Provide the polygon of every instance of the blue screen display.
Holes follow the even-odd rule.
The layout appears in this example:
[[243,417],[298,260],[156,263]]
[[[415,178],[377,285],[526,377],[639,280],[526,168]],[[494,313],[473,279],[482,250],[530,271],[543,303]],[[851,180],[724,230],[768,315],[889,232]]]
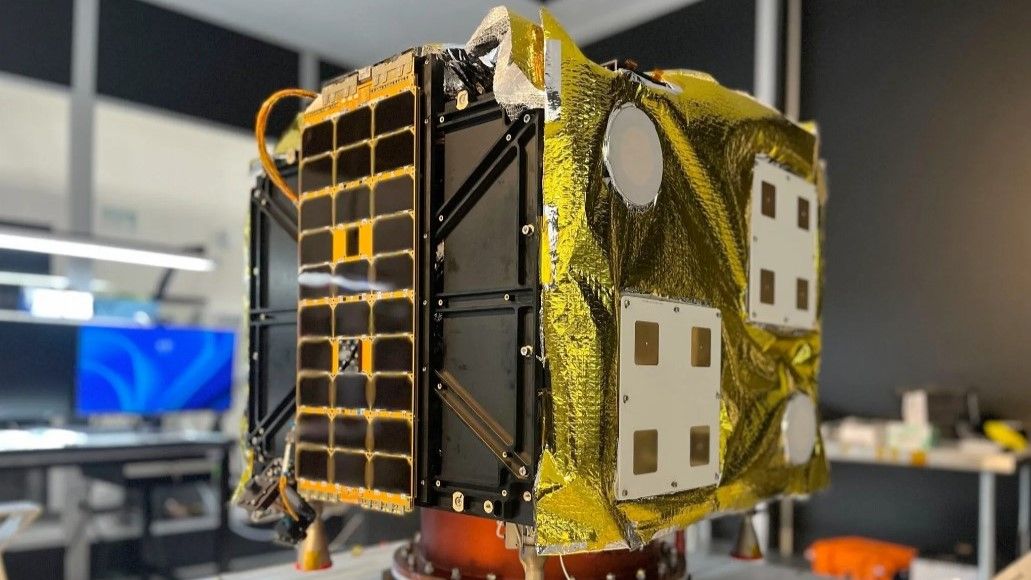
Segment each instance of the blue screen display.
[[235,343],[235,332],[204,329],[168,327],[145,328],[81,326],[78,339],[76,408],[79,415],[106,413],[125,413],[151,415],[186,410],[207,409],[224,412],[230,405]]

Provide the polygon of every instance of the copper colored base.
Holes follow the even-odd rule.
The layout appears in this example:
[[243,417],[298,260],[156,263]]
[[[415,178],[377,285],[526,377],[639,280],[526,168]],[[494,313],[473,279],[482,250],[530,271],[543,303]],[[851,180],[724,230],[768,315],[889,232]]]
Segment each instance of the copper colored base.
[[[394,556],[392,570],[394,577],[415,580],[455,580],[462,579],[511,580],[524,578],[524,571],[516,550],[505,548],[504,529],[493,520],[424,508],[421,512],[421,532],[414,542],[399,549]],[[685,558],[668,544],[653,542],[640,551],[623,550],[571,555],[562,557],[568,575],[579,579],[666,580],[684,577]],[[559,557],[547,557],[544,566],[544,579],[564,580],[564,576]]]

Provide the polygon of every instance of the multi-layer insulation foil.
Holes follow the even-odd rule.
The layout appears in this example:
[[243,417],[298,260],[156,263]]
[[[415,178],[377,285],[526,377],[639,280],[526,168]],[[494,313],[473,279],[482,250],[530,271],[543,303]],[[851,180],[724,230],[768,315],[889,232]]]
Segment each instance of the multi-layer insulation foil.
[[[688,71],[653,71],[650,82],[604,68],[586,58],[551,15],[542,10],[543,42],[534,49],[543,52],[546,104],[543,231],[549,236],[541,256],[543,357],[550,372],[552,409],[535,489],[537,540],[545,553],[588,551],[623,546],[638,547],[664,530],[685,525],[716,512],[751,508],[762,499],[785,494],[806,494],[827,484],[828,465],[819,440],[807,462],[791,465],[783,449],[782,421],[789,398],[800,392],[816,400],[820,345],[820,330],[792,331],[750,323],[748,309],[749,216],[753,166],[760,155],[821,188],[817,134],[744,94],[727,89],[707,76]],[[618,322],[620,297],[627,292],[673,298],[717,308],[722,315],[722,347],[719,480],[704,488],[621,502],[614,485],[618,415]],[[631,207],[614,188],[603,167],[603,141],[611,112],[627,102],[648,114],[656,126],[664,160],[661,182],[655,202],[646,208]],[[538,35],[526,35],[512,42],[534,42]]]

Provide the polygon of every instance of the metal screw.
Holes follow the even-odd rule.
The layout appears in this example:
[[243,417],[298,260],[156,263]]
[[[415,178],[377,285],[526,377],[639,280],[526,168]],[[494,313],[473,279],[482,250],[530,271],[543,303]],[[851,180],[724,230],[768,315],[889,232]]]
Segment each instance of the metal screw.
[[677,313],[680,311],[680,308],[678,307],[674,307],[674,312],[678,312]]
[[439,118],[439,122],[441,123],[445,122],[445,118],[444,116],[440,116]]
[[427,562],[424,567],[424,573],[427,574],[432,574],[434,570],[434,568],[432,564],[428,562]]
[[438,217],[438,222],[442,222],[444,221],[444,217],[445,216],[441,215],[439,216]]
[[443,386],[441,383],[437,383],[436,388],[438,391],[443,390]]
[[526,502],[530,502],[532,499],[532,495],[530,491],[525,491],[522,495],[523,500]]
[[441,482],[440,480],[436,480],[435,482],[435,486],[437,487],[441,487]]
[[254,353],[252,353],[251,358],[253,361],[257,361],[258,359],[258,353],[256,352]]
[[629,401],[629,397],[628,395],[624,395],[623,398],[623,402],[626,403]]
[[504,458],[508,458],[509,457],[509,453],[508,451],[504,451],[502,454],[503,459]]
[[521,230],[522,234],[526,235],[528,236],[533,234],[535,229],[533,225],[529,224],[527,224],[522,226]]
[[638,569],[635,575],[636,580],[645,580],[646,578],[646,573],[644,569]]
[[521,466],[518,471],[519,475],[524,477],[526,476],[528,472],[526,467],[525,466]]
[[424,299],[422,302],[423,307],[424,306],[428,305],[428,301]]
[[721,318],[721,312],[719,311],[716,312],[716,317],[719,318]]
[[606,574],[605,580],[616,580],[616,575],[610,572]]
[[426,372],[428,369],[428,367],[427,366],[423,366],[421,369],[422,372]]
[[424,239],[428,239],[428,234],[423,234],[422,238]]
[[494,506],[492,501],[486,499],[483,503],[483,508],[485,513],[487,513],[492,514],[494,510]]
[[524,123],[529,123],[530,119],[530,115],[529,114],[525,114],[522,119]]
[[622,494],[624,497],[628,496],[628,490],[624,490],[626,489],[622,490]]
[[510,294],[505,294],[504,296],[504,300],[506,301],[510,301],[511,299],[511,298]]
[[532,346],[527,345],[520,348],[520,354],[525,357],[529,357],[533,355],[533,350]]
[[502,497],[507,497],[508,495],[508,491],[506,490],[501,490],[501,493]]
[[673,488],[677,488],[678,487],[678,483],[675,481],[674,480],[671,484],[671,485]]
[[444,301],[441,299],[439,299],[437,303],[438,306],[442,306],[444,305]]
[[511,134],[507,134],[506,137],[506,142],[510,142],[512,140],[512,136]]
[[630,303],[629,299],[625,300],[624,301],[624,308],[628,308],[630,307]]
[[452,568],[451,573],[451,577],[450,575],[451,580],[460,580],[461,576],[460,570],[457,568]]
[[493,573],[488,573],[485,578],[485,580],[497,580],[497,575]]

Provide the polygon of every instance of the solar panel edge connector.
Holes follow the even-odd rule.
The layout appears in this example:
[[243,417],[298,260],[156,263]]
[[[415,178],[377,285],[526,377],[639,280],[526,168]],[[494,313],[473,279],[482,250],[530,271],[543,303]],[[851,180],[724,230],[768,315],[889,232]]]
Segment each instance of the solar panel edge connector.
[[[359,87],[354,95],[303,116],[298,256],[302,292],[299,300],[297,405],[296,420],[298,443],[295,457],[298,490],[307,499],[358,504],[369,509],[394,513],[411,511],[413,503],[416,246],[417,120],[418,89],[413,68],[402,61],[398,69],[409,74],[400,78],[384,72],[382,86]],[[325,405],[302,404],[308,394],[301,391],[303,380],[316,378],[315,388],[329,389],[314,398]],[[376,398],[380,383],[391,385],[388,409]],[[351,308],[364,303],[365,319],[353,311],[341,320],[337,309]],[[346,391],[346,407],[337,395],[360,384],[364,393]],[[303,146],[314,142],[323,146],[310,155]],[[377,198],[382,190],[384,211],[377,211]],[[404,197],[405,183],[410,183],[409,200]],[[304,179],[308,168],[313,170],[313,179]],[[365,324],[364,332],[355,332],[355,325]],[[310,424],[317,425],[313,431],[301,432]],[[319,210],[305,214],[309,204]],[[321,308],[314,317],[304,316]],[[407,388],[407,405],[402,406]]]

